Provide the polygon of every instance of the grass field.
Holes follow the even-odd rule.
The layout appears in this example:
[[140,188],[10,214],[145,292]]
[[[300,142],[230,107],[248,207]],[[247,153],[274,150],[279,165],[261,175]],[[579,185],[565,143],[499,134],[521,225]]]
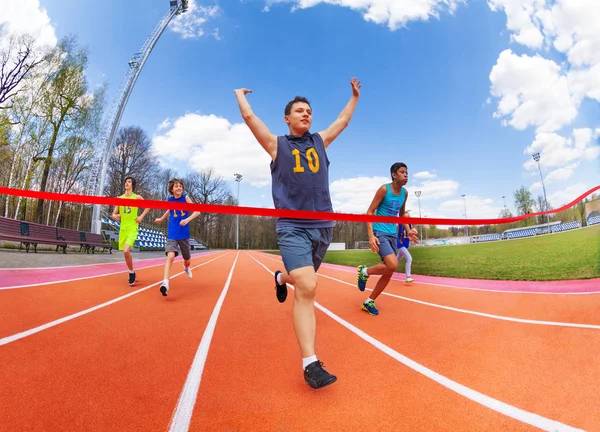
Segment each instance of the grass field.
[[[532,238],[474,244],[432,247],[413,247],[409,249],[413,257],[412,273],[420,275],[499,280],[559,280],[586,279],[600,277],[600,224],[592,227]],[[350,266],[357,266],[361,264],[374,265],[381,261],[379,256],[370,250],[328,251],[323,262]],[[398,267],[398,272],[404,273],[404,259]]]

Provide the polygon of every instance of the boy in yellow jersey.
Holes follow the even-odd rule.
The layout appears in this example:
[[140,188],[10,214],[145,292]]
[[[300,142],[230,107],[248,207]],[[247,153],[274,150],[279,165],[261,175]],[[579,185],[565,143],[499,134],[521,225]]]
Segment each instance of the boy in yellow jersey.
[[[119,242],[119,250],[123,250],[125,261],[129,269],[129,285],[133,286],[136,279],[136,275],[133,266],[133,261],[131,253],[131,249],[138,235],[139,224],[143,219],[150,209],[146,208],[140,216],[138,216],[138,208],[129,206],[116,206],[113,211],[112,215],[112,219],[116,221],[120,221]],[[139,200],[143,200],[143,197],[134,193],[136,185],[136,180],[128,176],[125,180],[125,193],[119,197]]]

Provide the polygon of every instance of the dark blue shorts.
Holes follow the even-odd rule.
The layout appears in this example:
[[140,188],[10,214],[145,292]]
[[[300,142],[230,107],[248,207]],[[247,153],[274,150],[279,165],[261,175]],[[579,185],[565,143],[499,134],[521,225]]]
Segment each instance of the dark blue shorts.
[[309,228],[281,227],[276,230],[278,237],[278,244],[285,268],[288,273],[299,268],[309,266],[313,266],[316,272],[319,269],[333,236],[333,228]]
[[373,234],[378,238],[379,242],[379,254],[383,262],[384,257],[388,255],[392,255],[396,257],[398,253],[397,242],[397,235],[392,235],[386,234],[378,231],[374,231]]

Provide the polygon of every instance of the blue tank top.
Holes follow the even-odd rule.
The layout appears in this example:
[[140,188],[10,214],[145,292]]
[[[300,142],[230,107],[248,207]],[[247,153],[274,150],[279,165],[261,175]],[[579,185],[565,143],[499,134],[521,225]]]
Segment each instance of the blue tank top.
[[[182,240],[190,238],[189,224],[185,226],[181,226],[180,223],[181,221],[189,216],[189,212],[185,210],[170,210],[170,214],[168,228],[168,240]],[[168,198],[168,202],[179,202],[186,203],[186,194],[182,194],[180,198],[176,199],[173,195]]]
[[[399,224],[398,227],[399,232],[398,233],[398,240],[397,244],[398,248],[404,247],[408,249],[410,245],[410,240],[408,237],[408,233],[402,224]],[[408,227],[412,229],[412,225],[410,223]]]
[[[288,135],[277,137],[277,155],[275,161],[271,161],[272,189],[272,195],[275,209],[283,209],[328,212],[333,212],[329,189],[329,179],[328,174],[329,162],[321,136],[317,133],[312,134],[308,132],[301,137]],[[335,226],[333,221],[321,220],[279,218],[276,223],[277,227],[289,226],[303,228],[326,228]]]
[[[385,196],[376,209],[375,215],[382,216],[399,216],[399,213],[406,199],[406,190],[402,187],[399,195],[395,195],[392,190],[390,184],[386,184],[387,191]],[[397,232],[397,224],[391,223],[380,223],[374,222],[372,225],[372,229],[388,235],[396,236]]]

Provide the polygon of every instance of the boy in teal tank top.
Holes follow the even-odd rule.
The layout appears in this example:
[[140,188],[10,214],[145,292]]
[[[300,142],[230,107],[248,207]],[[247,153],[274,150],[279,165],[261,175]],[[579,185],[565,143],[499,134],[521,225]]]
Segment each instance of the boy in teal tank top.
[[[374,302],[387,286],[398,266],[397,233],[398,224],[390,223],[373,223],[367,222],[370,246],[373,251],[379,253],[383,263],[367,268],[364,264],[358,267],[358,286],[361,291],[365,291],[367,279],[371,275],[381,275],[372,293],[363,303],[362,309],[372,315],[379,315]],[[404,216],[406,212],[407,193],[404,187],[408,180],[408,172],[406,164],[398,162],[393,164],[390,170],[392,182],[381,186],[378,190],[367,212],[368,215],[391,216]],[[417,230],[408,226],[408,224],[403,224],[410,239],[416,244],[418,243]]]

